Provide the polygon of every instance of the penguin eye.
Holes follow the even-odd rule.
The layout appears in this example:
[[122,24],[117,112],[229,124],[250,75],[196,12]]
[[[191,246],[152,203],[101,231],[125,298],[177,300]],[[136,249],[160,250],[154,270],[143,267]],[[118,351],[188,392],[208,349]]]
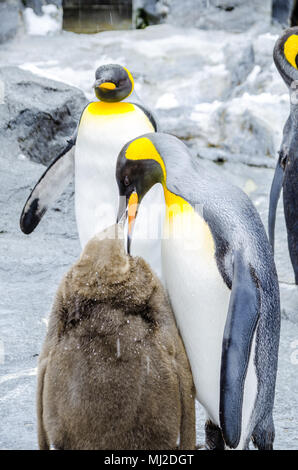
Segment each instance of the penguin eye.
[[124,178],[124,186],[126,186],[126,187],[130,185],[130,180],[128,176],[126,175]]

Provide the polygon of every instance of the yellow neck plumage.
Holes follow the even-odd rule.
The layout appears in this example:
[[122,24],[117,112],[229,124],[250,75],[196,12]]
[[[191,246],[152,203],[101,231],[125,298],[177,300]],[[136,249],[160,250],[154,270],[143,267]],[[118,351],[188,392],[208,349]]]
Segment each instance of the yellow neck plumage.
[[89,104],[87,109],[89,113],[96,116],[121,114],[126,113],[133,111],[134,111],[134,105],[126,102],[117,102],[111,103],[100,101],[96,101],[98,102],[93,102]]

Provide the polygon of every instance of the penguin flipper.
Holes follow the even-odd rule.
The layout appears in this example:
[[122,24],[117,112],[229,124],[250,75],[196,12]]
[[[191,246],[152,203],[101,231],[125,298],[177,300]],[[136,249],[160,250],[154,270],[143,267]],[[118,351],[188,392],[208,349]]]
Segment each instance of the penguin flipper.
[[220,388],[220,424],[225,442],[229,447],[234,448],[238,446],[241,436],[242,410],[244,387],[254,333],[258,322],[260,309],[260,296],[258,286],[258,281],[251,266],[246,263],[242,252],[236,251],[234,254],[234,269],[232,289],[222,345]]
[[270,194],[269,214],[268,219],[268,228],[269,240],[274,253],[275,224],[276,218],[276,213],[278,202],[283,184],[284,176],[284,170],[281,163],[282,159],[284,158],[282,153],[281,153],[277,163],[274,176],[271,187]]
[[34,231],[46,211],[62,192],[72,179],[73,174],[75,139],[70,139],[66,147],[50,165],[41,177],[35,186],[25,204],[20,219],[20,227],[24,234],[29,234]]
[[160,132],[160,125],[155,115],[147,108],[142,104],[138,103],[134,103],[133,102],[134,106],[138,106],[144,113],[147,117],[152,125],[155,132]]

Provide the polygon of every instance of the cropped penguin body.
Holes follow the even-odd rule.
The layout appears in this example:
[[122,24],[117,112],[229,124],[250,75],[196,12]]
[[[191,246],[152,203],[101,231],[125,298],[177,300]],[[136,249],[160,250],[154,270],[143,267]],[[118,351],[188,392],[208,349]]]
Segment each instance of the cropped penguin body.
[[57,449],[107,449],[111,450],[166,449],[193,449],[195,445],[195,431],[194,388],[189,364],[165,293],[159,281],[143,259],[130,257],[125,254],[122,239],[113,239],[116,227],[112,227],[89,241],[79,260],[65,276],[60,286],[53,306],[47,335],[39,362],[38,375],[38,413],[39,445],[42,450],[53,446]]
[[284,211],[287,231],[289,251],[295,277],[295,283],[298,284],[298,150],[298,128],[297,124],[298,120],[297,88],[296,83],[298,79],[298,28],[294,27],[285,31],[277,41],[275,46],[273,55],[276,66],[283,79],[288,87],[290,96],[290,114],[283,131],[283,137],[270,194],[269,221],[269,238],[274,250],[274,237],[276,213],[277,206],[281,191],[283,188],[283,197]]
[[[143,136],[127,144],[119,155],[116,173],[120,195],[125,196],[130,222],[133,217],[130,205],[132,194],[137,194],[140,205],[144,194],[156,183],[162,183],[167,208],[162,247],[163,273],[171,302],[190,362],[197,392],[197,397],[206,410],[208,418],[206,440],[211,447],[211,435],[216,428],[218,447],[246,448],[251,438],[259,449],[272,449],[274,437],[274,429],[272,415],[277,364],[280,322],[279,291],[276,271],[269,244],[260,218],[248,197],[242,191],[203,169],[197,160],[192,158],[184,144],[172,136],[157,133]],[[132,183],[125,188],[122,181],[126,177]],[[123,204],[119,210],[119,219],[124,211]]]
[[[65,149],[50,166],[38,182],[28,199],[22,213],[20,223],[23,233],[31,233],[35,228],[48,208],[61,193],[74,174],[75,182],[75,208],[78,231],[82,247],[84,247],[90,238],[96,233],[115,222],[118,199],[118,192],[115,177],[115,167],[118,154],[125,143],[133,138],[146,132],[154,132],[157,128],[156,121],[150,112],[139,103],[139,99],[134,92],[134,84],[133,79],[129,71],[123,67],[113,64],[100,67],[96,70],[95,93],[100,101],[89,103],[83,111],[76,133],[69,141]],[[147,241],[141,232],[136,242],[133,254],[142,255],[160,274],[160,241],[158,236]],[[156,192],[149,195],[141,216],[143,223],[151,204],[160,202],[162,195]]]

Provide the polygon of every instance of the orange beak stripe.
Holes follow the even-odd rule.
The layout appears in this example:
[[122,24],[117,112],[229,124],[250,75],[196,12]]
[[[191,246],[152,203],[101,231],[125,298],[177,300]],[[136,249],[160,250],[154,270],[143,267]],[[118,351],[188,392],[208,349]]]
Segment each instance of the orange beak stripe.
[[138,196],[136,192],[133,192],[130,196],[128,203],[128,234],[131,235],[133,228],[134,223],[136,216],[138,205]]

